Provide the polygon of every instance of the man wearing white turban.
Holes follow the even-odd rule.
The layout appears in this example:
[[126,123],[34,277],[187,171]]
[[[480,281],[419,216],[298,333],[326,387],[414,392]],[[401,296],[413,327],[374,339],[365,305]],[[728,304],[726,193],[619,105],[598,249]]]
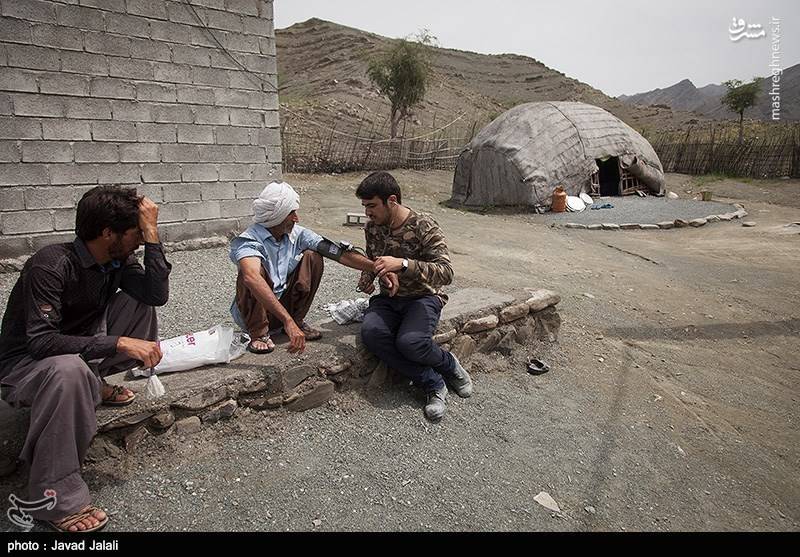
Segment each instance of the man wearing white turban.
[[[249,334],[251,340],[247,348],[251,352],[261,354],[272,352],[275,346],[269,335],[283,329],[289,338],[289,353],[298,353],[304,350],[306,341],[321,339],[322,334],[306,323],[304,319],[311,306],[323,273],[323,254],[328,256],[331,243],[311,230],[298,225],[299,194],[286,182],[271,182],[253,202],[253,224],[231,241],[230,258],[238,267],[236,295],[231,307],[231,314],[238,325]],[[353,251],[345,251],[336,260],[349,267],[364,271],[373,271],[373,261]],[[396,287],[396,275],[390,279]]]

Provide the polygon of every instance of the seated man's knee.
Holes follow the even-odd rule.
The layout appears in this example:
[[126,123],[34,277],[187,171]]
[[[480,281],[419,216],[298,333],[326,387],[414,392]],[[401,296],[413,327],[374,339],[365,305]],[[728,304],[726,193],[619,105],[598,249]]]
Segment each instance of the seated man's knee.
[[415,360],[425,356],[430,349],[432,344],[432,338],[420,332],[413,331],[402,334],[398,337],[395,343],[397,350],[402,354],[411,360]]
[[311,250],[305,250],[301,253],[303,253],[303,259],[308,258],[308,262],[313,265],[324,266],[324,259],[322,255],[315,251]]
[[44,360],[53,360],[48,363],[50,367],[48,382],[57,385],[62,388],[70,390],[83,387],[87,383],[99,382],[100,381],[84,360],[77,355],[70,354],[51,357]]
[[360,331],[361,338],[363,343],[370,351],[375,352],[379,350],[387,341],[391,341],[391,334],[384,326],[376,322],[375,318],[367,314],[364,318]]

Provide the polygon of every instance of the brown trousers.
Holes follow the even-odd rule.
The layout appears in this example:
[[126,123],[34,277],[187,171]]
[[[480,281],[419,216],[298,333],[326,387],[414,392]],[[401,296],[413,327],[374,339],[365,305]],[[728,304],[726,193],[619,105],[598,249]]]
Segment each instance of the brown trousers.
[[[30,512],[35,519],[55,521],[81,510],[91,502],[88,487],[80,475],[80,468],[97,428],[95,409],[101,402],[102,376],[133,367],[140,363],[118,354],[90,366],[78,354],[65,354],[37,360],[27,356],[14,366],[2,382],[5,400],[15,406],[31,406],[30,424],[20,458],[29,469],[28,490],[29,501],[41,499],[45,490],[51,489],[56,492],[57,503],[53,509]],[[108,335],[157,340],[157,321],[155,309],[138,302],[126,294],[120,292],[113,296],[107,309],[104,323],[98,324],[98,328],[106,330]]]
[[[288,276],[286,289],[279,300],[281,304],[298,325],[302,323],[310,308],[321,281],[324,265],[322,256],[315,251],[305,250],[300,262],[294,271]],[[283,324],[278,317],[268,312],[263,306],[253,295],[245,285],[243,276],[240,270],[237,278],[236,299],[237,306],[251,338],[257,338],[262,336],[270,330],[281,328]],[[262,265],[260,273],[271,290],[274,286]]]

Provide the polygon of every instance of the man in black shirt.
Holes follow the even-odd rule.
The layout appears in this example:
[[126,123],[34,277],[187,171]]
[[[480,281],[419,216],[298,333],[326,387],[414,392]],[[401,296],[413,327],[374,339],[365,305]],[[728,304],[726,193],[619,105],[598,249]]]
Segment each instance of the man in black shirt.
[[[0,333],[0,383],[4,399],[13,405],[31,406],[30,426],[20,458],[29,468],[28,494],[30,501],[55,496],[55,506],[29,513],[35,518],[49,521],[57,529],[67,531],[92,531],[103,527],[109,519],[103,510],[91,505],[88,488],[80,475],[80,467],[97,428],[95,407],[100,404],[120,406],[130,403],[136,395],[130,390],[105,384],[103,376],[137,366],[154,367],[161,359],[154,306],[164,305],[168,298],[168,277],[171,267],[164,255],[157,232],[157,205],[147,198],[138,196],[135,189],[101,185],[87,192],[77,206],[75,242],[44,246],[27,261],[9,298]],[[133,253],[144,242],[144,268],[139,264]]]

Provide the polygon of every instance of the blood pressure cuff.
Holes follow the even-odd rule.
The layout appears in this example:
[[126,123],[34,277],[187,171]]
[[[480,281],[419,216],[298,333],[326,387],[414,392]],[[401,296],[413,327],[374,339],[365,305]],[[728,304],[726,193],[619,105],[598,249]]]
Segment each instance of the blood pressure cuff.
[[344,253],[349,250],[339,244],[324,238],[318,243],[316,250],[322,256],[338,262]]

